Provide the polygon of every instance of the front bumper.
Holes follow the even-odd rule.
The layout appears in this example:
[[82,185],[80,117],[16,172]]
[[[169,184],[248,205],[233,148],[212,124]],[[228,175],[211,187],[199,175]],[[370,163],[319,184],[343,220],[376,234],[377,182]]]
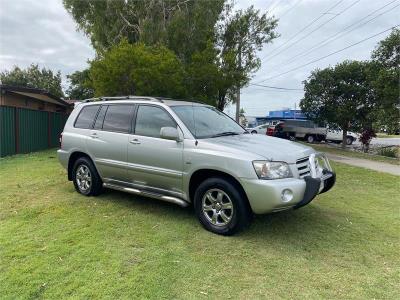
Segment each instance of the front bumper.
[[[318,194],[326,192],[334,186],[336,179],[336,175],[324,154],[317,153],[310,155],[309,161],[310,167],[310,175],[303,178],[290,178],[274,180],[266,180],[241,178],[240,180],[248,198],[253,212],[257,214],[261,214],[285,210],[292,208],[297,209],[310,203]],[[290,190],[294,197],[289,201],[284,201],[282,195],[285,190]]]

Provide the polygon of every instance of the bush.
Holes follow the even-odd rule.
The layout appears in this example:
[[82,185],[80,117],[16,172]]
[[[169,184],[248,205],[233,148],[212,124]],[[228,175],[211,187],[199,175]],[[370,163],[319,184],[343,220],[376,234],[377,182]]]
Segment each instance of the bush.
[[399,154],[399,147],[381,147],[377,152],[379,155],[388,157],[397,158]]

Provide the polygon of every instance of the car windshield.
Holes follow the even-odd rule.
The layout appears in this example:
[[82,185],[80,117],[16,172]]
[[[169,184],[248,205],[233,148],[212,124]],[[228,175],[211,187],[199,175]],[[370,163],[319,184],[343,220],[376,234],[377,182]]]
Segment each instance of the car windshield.
[[231,135],[238,135],[247,132],[242,127],[229,117],[223,113],[212,107],[207,106],[189,105],[180,105],[171,107],[194,136],[199,139],[202,138],[208,138]]

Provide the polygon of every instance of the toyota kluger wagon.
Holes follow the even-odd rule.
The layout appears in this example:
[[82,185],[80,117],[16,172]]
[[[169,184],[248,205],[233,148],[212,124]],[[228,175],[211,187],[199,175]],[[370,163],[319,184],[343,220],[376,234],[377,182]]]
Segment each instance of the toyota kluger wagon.
[[170,202],[184,207],[193,205],[196,216],[205,229],[218,234],[231,235],[249,224],[253,214],[263,214],[291,209],[297,209],[310,203],[317,195],[328,191],[335,184],[335,175],[325,155],[301,144],[277,138],[249,133],[232,119],[212,106],[199,103],[152,97],[128,96],[91,99],[76,106],[67,121],[61,137],[61,147],[58,151],[59,161],[67,170],[69,180],[73,181],[76,191],[86,196],[97,196],[106,188]]

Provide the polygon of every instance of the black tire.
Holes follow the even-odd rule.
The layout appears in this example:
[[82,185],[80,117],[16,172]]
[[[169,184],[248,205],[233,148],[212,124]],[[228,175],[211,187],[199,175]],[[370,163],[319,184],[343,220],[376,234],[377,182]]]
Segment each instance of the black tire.
[[[77,192],[81,193],[82,195],[89,196],[97,196],[102,192],[103,188],[103,184],[101,179],[93,163],[90,159],[85,157],[81,157],[76,160],[73,167],[72,171],[72,175],[74,186]],[[90,181],[90,186],[86,189],[81,188],[77,178],[78,176],[77,172],[81,167],[89,169]]]
[[257,134],[257,131],[254,130],[250,132],[253,134]]
[[346,138],[346,143],[347,145],[351,145],[352,144],[354,140],[353,137],[349,136]]
[[[217,177],[207,179],[200,184],[196,190],[194,200],[194,204],[195,212],[200,222],[206,230],[222,235],[232,235],[246,227],[250,224],[252,213],[246,197],[240,189],[236,185],[236,183],[228,179]],[[229,215],[229,209],[220,208],[220,212],[217,212],[218,208],[213,208],[213,211],[207,211],[203,210],[203,205],[212,206],[207,204],[208,202],[206,195],[211,192],[217,193],[215,200],[218,196],[220,190],[225,194],[220,202],[226,202],[222,204],[224,205],[231,203],[232,209]],[[212,215],[220,213],[219,217],[216,218],[216,223],[221,222],[221,224],[212,224]],[[222,224],[226,221],[222,218],[222,213],[230,218],[229,222]],[[205,202],[203,204],[203,198]]]
[[306,138],[307,142],[310,143],[314,143],[315,139],[316,138],[312,135],[308,135]]

